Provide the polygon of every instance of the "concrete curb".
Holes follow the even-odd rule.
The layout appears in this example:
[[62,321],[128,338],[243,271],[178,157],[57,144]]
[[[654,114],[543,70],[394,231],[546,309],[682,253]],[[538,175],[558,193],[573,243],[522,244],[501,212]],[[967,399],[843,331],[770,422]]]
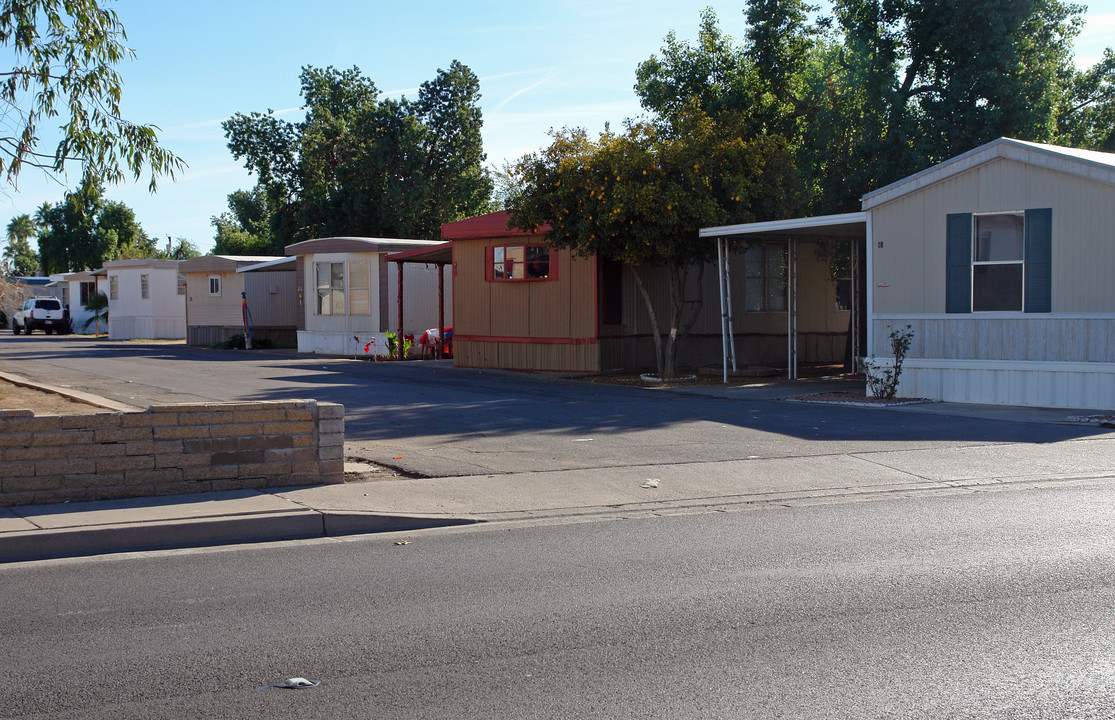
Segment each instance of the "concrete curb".
[[33,530],[0,535],[0,562],[7,562],[125,552],[318,537],[323,535],[321,515],[312,511],[302,510],[282,513],[207,518],[175,519],[152,522]]
[[445,516],[400,515],[354,512],[321,512],[310,509],[204,518],[171,519],[143,522],[42,529],[0,533],[0,563],[131,552],[320,538],[324,537],[426,529],[473,524],[483,520]]
[[477,518],[442,515],[418,515],[344,511],[320,511],[322,516],[325,536],[335,536],[416,530],[476,524],[487,521]]

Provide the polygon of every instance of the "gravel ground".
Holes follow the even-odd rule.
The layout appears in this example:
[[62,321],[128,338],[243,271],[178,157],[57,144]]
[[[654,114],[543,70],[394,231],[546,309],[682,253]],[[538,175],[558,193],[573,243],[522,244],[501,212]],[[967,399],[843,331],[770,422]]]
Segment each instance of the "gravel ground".
[[103,408],[74,401],[59,395],[13,384],[6,381],[0,380],[0,409],[28,409],[33,411],[35,415],[64,414],[78,414],[106,412]]

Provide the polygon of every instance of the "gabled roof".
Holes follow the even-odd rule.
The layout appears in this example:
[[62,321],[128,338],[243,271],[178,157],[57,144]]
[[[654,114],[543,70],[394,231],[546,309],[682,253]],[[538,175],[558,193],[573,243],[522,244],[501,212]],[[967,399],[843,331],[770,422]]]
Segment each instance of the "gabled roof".
[[177,270],[182,261],[178,260],[158,259],[146,258],[148,259],[125,259],[108,261],[104,263],[104,269],[142,268]]
[[292,256],[288,256],[254,264],[241,265],[237,267],[237,273],[253,272],[269,270],[280,271],[288,270],[295,271],[297,257]]
[[544,225],[538,228],[535,234],[518,229],[508,227],[508,214],[506,210],[448,223],[443,224],[441,230],[442,240],[520,237],[528,237],[550,231],[550,226]]
[[1000,138],[993,141],[876,190],[863,196],[862,207],[867,210],[942,181],[996,159],[1009,159],[1032,165],[1108,183],[1115,184],[1115,154],[1050,145],[1007,138]]
[[333,237],[308,240],[286,246],[284,251],[287,256],[303,255],[318,253],[363,253],[396,252],[412,248],[437,244],[438,241],[409,239],[352,237]]
[[208,255],[181,261],[180,271],[184,273],[205,272],[230,272],[240,267],[283,258],[272,256],[243,256],[221,255]]

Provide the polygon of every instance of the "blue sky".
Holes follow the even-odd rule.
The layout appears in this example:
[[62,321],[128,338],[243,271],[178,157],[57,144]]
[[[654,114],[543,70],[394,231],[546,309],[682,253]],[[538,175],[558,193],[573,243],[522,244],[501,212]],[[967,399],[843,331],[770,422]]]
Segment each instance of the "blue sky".
[[[608,121],[616,124],[641,112],[632,88],[637,64],[657,52],[671,29],[682,39],[695,39],[701,9],[712,6],[726,32],[738,38],[745,31],[741,4],[691,0],[484,0],[444,2],[241,0],[192,0],[186,3],[121,0],[114,3],[137,57],[120,68],[125,83],[123,103],[128,119],[161,127],[161,141],[190,165],[175,183],[164,178],[156,195],[148,194],[145,183],[110,186],[107,197],[127,203],[149,235],[185,237],[205,252],[213,248],[211,217],[227,210],[227,194],[254,186],[254,180],[228,152],[220,123],[236,113],[274,109],[295,122],[299,117],[298,75],[302,66],[359,67],[385,94],[415,96],[419,85],[457,58],[480,76],[486,153],[494,168],[547,145],[550,128],[576,125],[598,133]],[[0,189],[0,222],[62,198],[66,188],[27,169],[17,187]],[[1077,43],[1077,64],[1088,65],[1108,46],[1115,46],[1115,0],[1090,3],[1087,29]]]

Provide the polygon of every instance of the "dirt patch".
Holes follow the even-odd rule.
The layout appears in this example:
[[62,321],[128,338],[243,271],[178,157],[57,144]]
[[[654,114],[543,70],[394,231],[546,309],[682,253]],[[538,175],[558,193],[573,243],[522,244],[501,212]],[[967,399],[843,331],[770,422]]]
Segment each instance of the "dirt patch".
[[0,409],[9,410],[19,409],[30,410],[36,415],[71,414],[83,414],[103,412],[107,409],[72,400],[57,394],[13,384],[5,380],[0,380]]
[[786,398],[786,400],[798,402],[842,405],[862,407],[888,407],[927,403],[932,401],[926,398],[898,398],[888,399],[867,395],[861,392],[838,391],[840,392],[827,392]]
[[1115,413],[1109,414],[1101,414],[1082,416],[1074,416],[1066,418],[1067,422],[1090,424],[1094,424],[1102,427],[1115,428]]
[[[570,376],[571,379],[600,384],[655,388],[687,387],[698,386],[724,386],[722,368],[686,368],[678,371],[680,375],[696,376],[687,380],[671,381],[647,380],[643,378],[641,373],[630,373],[610,372],[597,374]],[[786,368],[756,367],[750,368],[742,368],[739,372],[729,374],[728,387],[745,387],[749,385],[768,384],[773,380],[785,378]],[[801,364],[798,369],[798,377],[802,379],[830,377],[861,377],[863,376],[847,376],[842,366],[837,364]]]

